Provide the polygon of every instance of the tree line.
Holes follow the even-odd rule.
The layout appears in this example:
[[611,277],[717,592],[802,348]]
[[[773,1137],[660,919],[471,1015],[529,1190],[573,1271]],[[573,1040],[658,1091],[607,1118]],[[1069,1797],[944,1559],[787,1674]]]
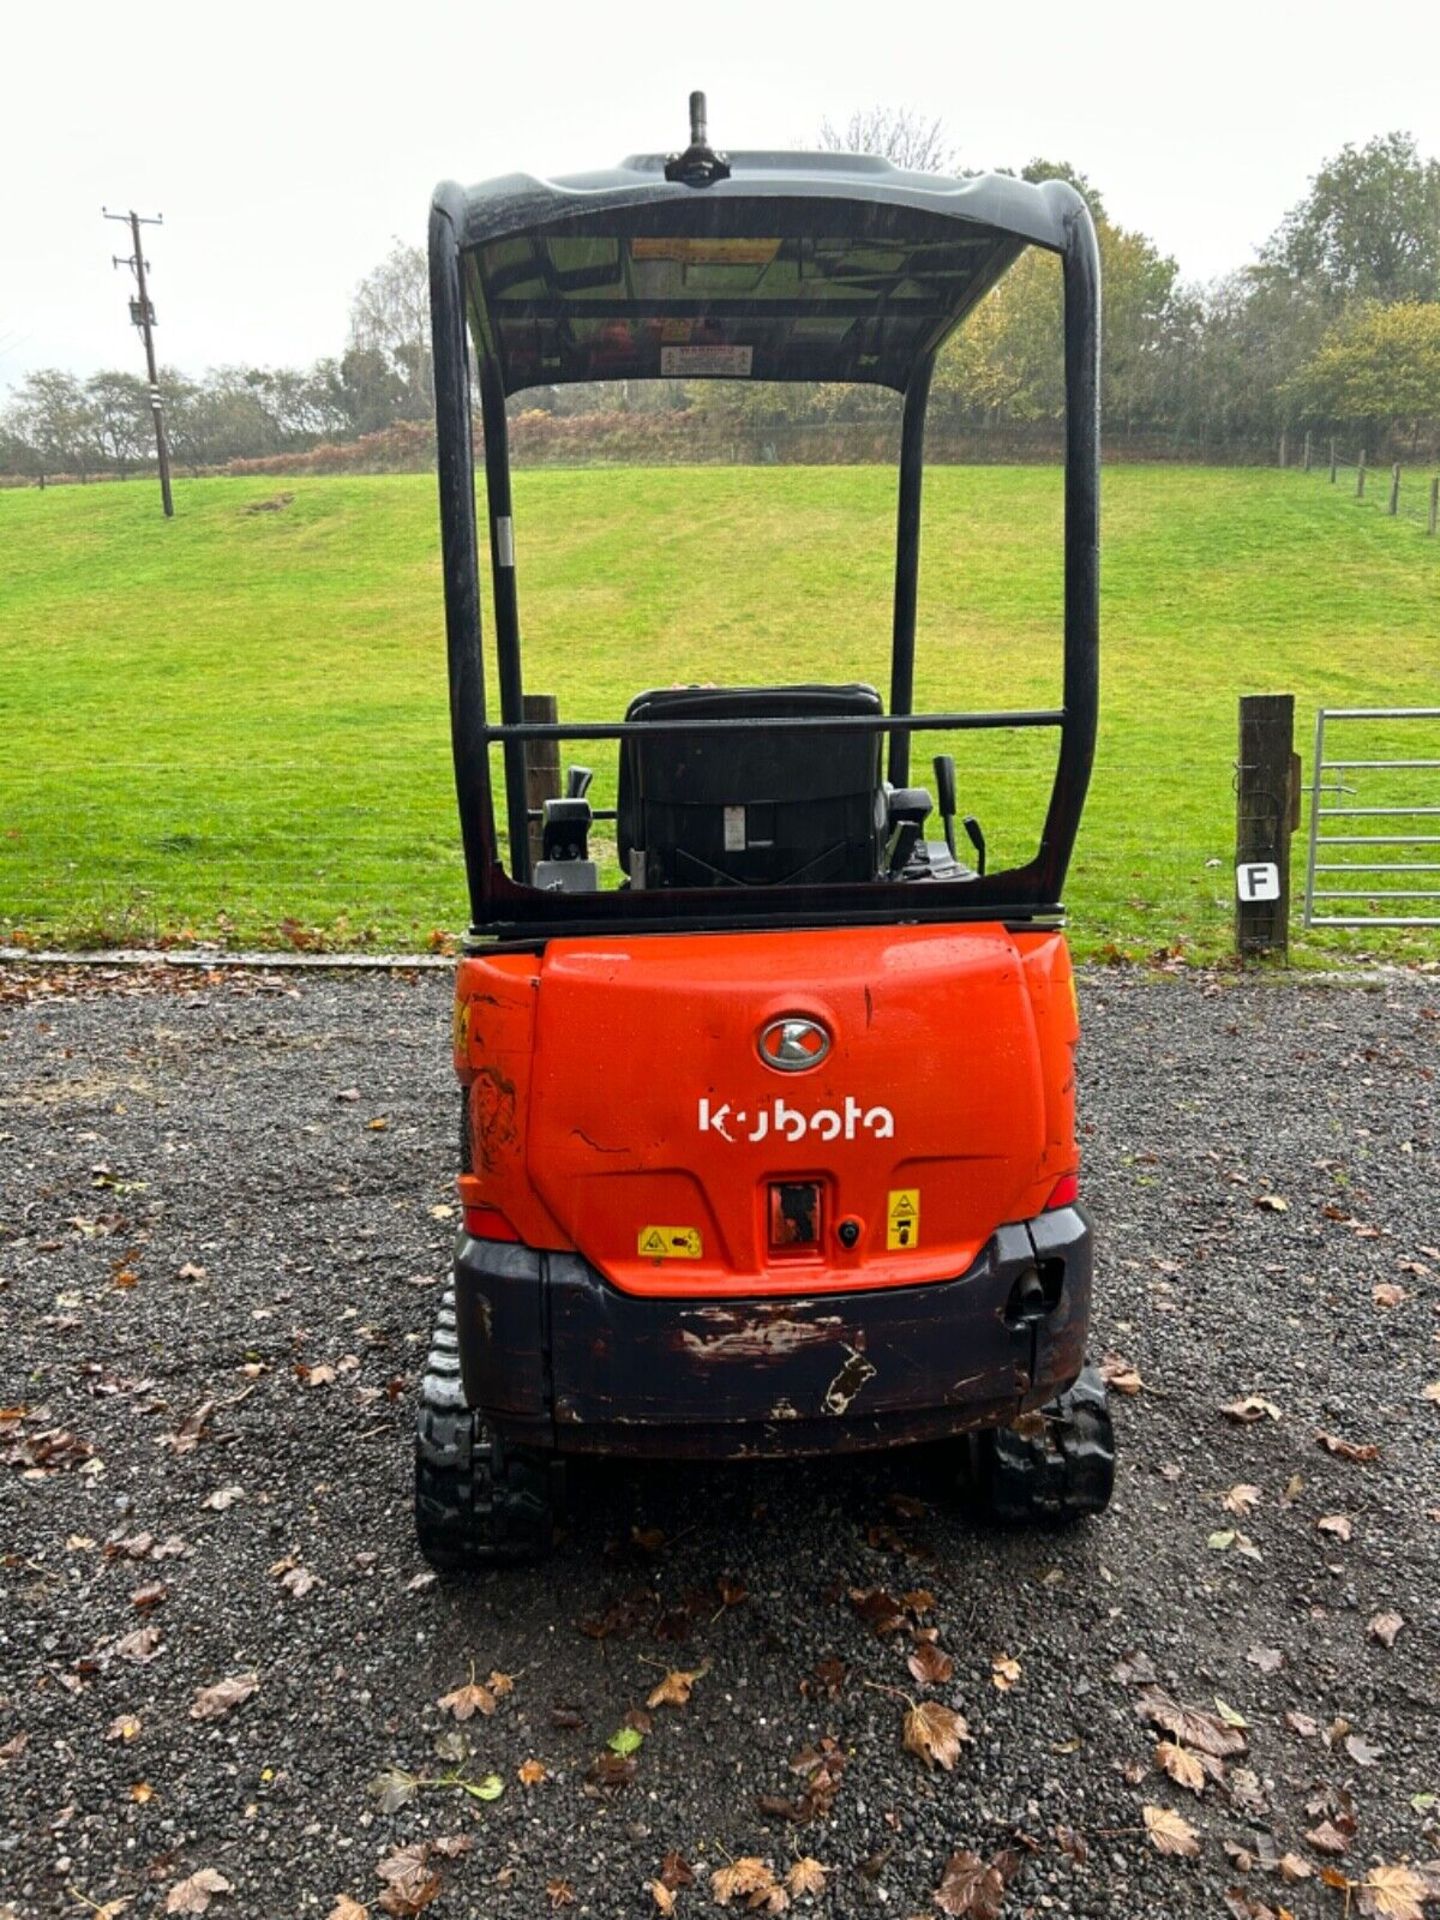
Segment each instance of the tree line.
[[[1410,135],[1392,131],[1329,158],[1252,263],[1208,286],[1189,282],[1149,237],[1111,220],[1102,191],[1068,163],[1036,159],[1020,170],[1024,179],[1069,178],[1087,197],[1096,221],[1103,267],[1105,422],[1112,439],[1144,438],[1157,452],[1239,458],[1273,449],[1282,429],[1330,431],[1381,456],[1389,447],[1412,456],[1440,450],[1440,162],[1423,155]],[[423,253],[399,242],[355,291],[345,352],[303,368],[215,367],[196,380],[170,368],[161,374],[174,459],[195,472],[241,462],[425,464],[433,399],[428,330],[428,281]],[[707,433],[718,445],[801,449],[849,425],[857,447],[895,412],[893,398],[865,388],[767,387],[719,381],[535,390],[516,397],[515,454],[584,459],[588,448],[676,449]],[[1063,420],[1059,262],[1034,250],[1023,257],[947,346],[937,365],[931,408],[932,432],[1008,434],[1011,444],[1048,444]],[[0,414],[0,474],[124,475],[154,459],[148,389],[139,376],[107,369],[86,380],[49,368],[26,376]],[[941,124],[898,110],[876,109],[819,134],[823,149],[874,152],[922,170],[963,174]]]

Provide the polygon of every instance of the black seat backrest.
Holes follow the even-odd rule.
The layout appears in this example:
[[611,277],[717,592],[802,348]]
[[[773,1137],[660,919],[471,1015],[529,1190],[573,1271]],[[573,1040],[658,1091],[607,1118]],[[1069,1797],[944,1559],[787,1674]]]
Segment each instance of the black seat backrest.
[[[635,885],[656,888],[873,880],[881,870],[885,824],[880,733],[785,728],[705,734],[665,733],[622,741],[618,810],[620,861]],[[646,692],[631,702],[626,720],[733,719],[877,715],[883,711],[878,693],[866,684],[764,688],[683,688]]]

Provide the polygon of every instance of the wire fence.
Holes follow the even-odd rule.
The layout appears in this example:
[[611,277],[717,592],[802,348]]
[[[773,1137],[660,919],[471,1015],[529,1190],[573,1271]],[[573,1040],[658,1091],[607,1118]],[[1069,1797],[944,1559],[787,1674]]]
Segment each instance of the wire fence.
[[1440,474],[1434,462],[1407,465],[1402,461],[1372,462],[1365,448],[1345,448],[1338,438],[1305,433],[1296,447],[1285,434],[1280,440],[1279,466],[1294,466],[1327,479],[1333,485],[1349,491],[1360,502],[1396,518],[1418,524],[1428,538],[1440,538]]

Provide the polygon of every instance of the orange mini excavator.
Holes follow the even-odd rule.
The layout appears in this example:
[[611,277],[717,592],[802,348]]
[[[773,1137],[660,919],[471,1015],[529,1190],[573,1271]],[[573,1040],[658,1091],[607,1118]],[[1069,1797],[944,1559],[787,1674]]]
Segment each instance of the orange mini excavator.
[[[1070,184],[990,176],[951,180],[852,155],[712,151],[696,94],[688,150],[557,181],[515,175],[434,195],[429,248],[452,740],[472,916],[454,1003],[464,1220],[423,1383],[417,1443],[417,1522],[422,1551],[440,1567],[516,1562],[549,1547],[566,1455],[744,1458],[954,1440],[958,1481],[993,1519],[1058,1521],[1103,1510],[1111,1493],[1114,1452],[1103,1384],[1086,1364],[1092,1229],[1079,1200],[1072,1061],[1079,1028],[1061,896],[1091,769],[1098,704],[1098,260],[1090,214]],[[564,723],[525,717],[505,402],[527,387],[649,378],[874,383],[903,395],[889,701],[867,683],[681,687],[637,692],[622,718]],[[916,712],[913,693],[924,422],[936,350],[1009,266],[1032,245],[1063,263],[1066,417],[1062,705],[1041,710]],[[981,824],[958,809],[955,756],[933,757],[935,795],[910,783],[913,740],[988,730],[1053,729],[1059,752],[1038,846],[1024,864],[989,872]],[[614,779],[571,767],[563,793],[531,805],[526,759],[559,739],[617,743]],[[481,405],[499,718],[487,711],[471,411],[472,381]],[[497,832],[491,749],[503,774],[504,833]]]

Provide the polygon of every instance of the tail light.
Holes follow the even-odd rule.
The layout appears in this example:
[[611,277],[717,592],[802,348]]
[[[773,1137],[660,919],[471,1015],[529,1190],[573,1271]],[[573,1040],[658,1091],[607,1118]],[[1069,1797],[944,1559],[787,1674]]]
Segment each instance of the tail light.
[[480,1184],[474,1175],[460,1175],[458,1184],[463,1210],[465,1231],[474,1238],[512,1242],[519,1242],[520,1236],[503,1212],[487,1203],[481,1196]]
[[1071,1172],[1059,1178],[1045,1205],[1045,1211],[1054,1210],[1076,1204],[1079,1198],[1079,1184],[1078,1173]]

